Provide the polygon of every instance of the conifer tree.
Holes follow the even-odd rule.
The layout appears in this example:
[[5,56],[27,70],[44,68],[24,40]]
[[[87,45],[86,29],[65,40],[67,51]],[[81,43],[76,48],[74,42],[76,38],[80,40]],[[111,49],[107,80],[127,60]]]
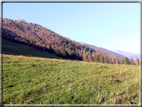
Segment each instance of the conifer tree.
[[59,50],[57,48],[56,53],[56,55],[59,56],[61,56],[61,54]]
[[124,64],[129,64],[129,60],[126,56],[124,59]]
[[83,56],[83,61],[86,61],[86,52],[84,48],[83,53],[82,58]]
[[97,62],[97,55],[95,55],[94,58],[94,62]]
[[46,41],[47,40],[42,41],[44,42],[44,53],[47,45],[46,42]]
[[110,56],[110,64],[113,64],[112,59]]
[[88,60],[90,63],[91,59],[91,55],[89,50],[88,55]]
[[66,50],[65,51],[65,47],[62,47],[62,55],[64,58],[68,58],[68,54]]
[[112,55],[112,59],[113,65],[115,63],[114,58]]
[[83,52],[81,52],[80,55],[82,58],[83,61]]
[[96,59],[98,63],[99,61],[100,63],[100,55],[97,55]]
[[29,46],[30,40],[28,39],[27,41],[28,45],[28,49],[29,51]]
[[132,58],[131,59],[131,65],[135,65],[135,64]]
[[106,55],[104,54],[103,58],[104,56],[104,63],[107,63],[105,61]]
[[51,54],[53,51],[51,45],[52,44],[50,44],[48,49]]
[[120,60],[118,58],[118,64],[120,64]]
[[115,64],[119,64],[118,58],[115,56]]
[[124,65],[124,59],[123,57],[122,62]]
[[75,50],[77,51],[77,46],[75,46]]
[[129,64],[131,64],[131,59],[129,57]]
[[137,58],[135,62],[136,65],[139,65],[139,59]]
[[87,52],[86,51],[85,57],[85,61],[89,62],[87,61],[89,61],[88,55],[89,57],[89,53]]
[[108,57],[104,55],[104,63],[108,63]]
[[34,43],[32,39],[31,41],[31,46],[33,49],[33,43]]
[[71,57],[72,51],[70,49],[68,55],[69,53],[69,60]]
[[95,56],[94,51],[91,56],[91,61],[94,62],[95,61],[94,58]]
[[75,59],[76,58],[76,54],[75,51],[71,50],[73,51],[70,50],[69,54],[70,53],[69,55],[71,59]]
[[[28,49],[29,51],[29,46],[30,42],[29,37],[31,35],[28,35],[28,38],[26,40],[28,44]],[[26,38],[26,37],[25,36],[25,38]]]

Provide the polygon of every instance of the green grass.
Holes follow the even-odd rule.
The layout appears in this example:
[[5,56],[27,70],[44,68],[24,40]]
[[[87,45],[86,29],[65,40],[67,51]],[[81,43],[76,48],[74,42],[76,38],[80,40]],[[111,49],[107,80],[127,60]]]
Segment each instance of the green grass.
[[139,66],[135,65],[124,65],[106,64],[91,62],[76,61],[66,60],[61,60],[61,58],[47,52],[43,52],[36,49],[30,47],[30,50],[28,50],[28,46],[14,43],[3,39],[2,48],[3,55],[2,60],[3,71],[2,76],[3,100],[2,104],[129,104],[133,103],[135,104],[139,104]]
[[105,64],[89,62],[64,60],[44,58],[32,57],[21,56],[17,55],[13,55],[3,54],[3,76],[2,80],[3,84],[3,103],[6,104],[129,104],[133,103],[135,104],[139,104],[139,66],[133,65],[123,65]]
[[19,55],[29,56],[40,57],[51,58],[62,59],[64,59],[57,56],[54,54],[52,54],[48,52],[44,52],[39,50],[35,48],[30,47],[28,51],[28,45],[16,44],[18,43],[11,42],[7,40],[3,39],[2,40],[2,53],[6,54]]

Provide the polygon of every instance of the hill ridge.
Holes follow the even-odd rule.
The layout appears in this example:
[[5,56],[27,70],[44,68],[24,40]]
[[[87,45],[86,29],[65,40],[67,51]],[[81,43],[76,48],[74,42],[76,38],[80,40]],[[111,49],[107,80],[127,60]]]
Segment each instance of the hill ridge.
[[[15,20],[5,18],[2,23],[3,23],[3,29],[2,27],[3,33],[3,38],[14,42],[32,46],[33,47],[38,49],[42,51],[50,51],[48,52],[58,55],[56,56],[61,56],[65,58],[75,59],[80,60],[84,60],[84,62],[86,57],[88,59],[85,61],[90,61],[92,57],[93,54],[98,55],[104,56],[104,55],[109,58],[108,59],[109,63],[111,62],[109,61],[112,56],[117,57],[120,61],[123,57],[124,59],[124,56],[120,55],[102,48],[90,45],[86,45],[85,43],[81,43],[74,40],[72,40],[68,38],[56,33],[53,31],[38,24],[30,23],[27,22],[22,19],[20,19],[20,22],[14,21]],[[49,47],[52,49],[51,51],[49,48]]]

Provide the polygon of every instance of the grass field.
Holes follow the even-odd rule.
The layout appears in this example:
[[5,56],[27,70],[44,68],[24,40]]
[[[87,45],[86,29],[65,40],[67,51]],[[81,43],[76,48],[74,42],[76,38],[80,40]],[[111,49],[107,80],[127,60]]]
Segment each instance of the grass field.
[[28,51],[28,46],[26,45],[18,44],[13,42],[7,41],[9,40],[2,39],[2,53],[7,54],[18,55],[31,56],[38,57],[49,58],[64,59],[57,56],[54,54],[52,54],[48,52],[44,52],[34,48],[30,47]]
[[[135,65],[124,65],[110,64],[106,64],[91,62],[76,61],[57,59],[53,59],[57,57],[51,54],[47,54],[47,58],[29,56],[30,52],[27,54],[25,50],[27,47],[23,44],[23,50],[27,56],[23,56],[19,51],[21,50],[16,51],[18,49],[15,44],[6,41],[7,45],[3,45],[3,52],[2,57],[3,56],[2,64],[3,68],[2,80],[3,92],[3,104],[139,104],[139,66]],[[38,55],[42,53],[36,50],[31,50],[38,53]],[[12,50],[9,53],[8,48]],[[49,56],[51,55],[52,59]]]
[[53,60],[44,58],[31,57],[19,56],[9,55],[3,54],[3,103],[6,104],[68,104],[108,104],[132,104],[130,103],[139,104],[139,67],[131,65],[116,65],[96,63],[81,62],[73,61],[60,60],[54,59]]

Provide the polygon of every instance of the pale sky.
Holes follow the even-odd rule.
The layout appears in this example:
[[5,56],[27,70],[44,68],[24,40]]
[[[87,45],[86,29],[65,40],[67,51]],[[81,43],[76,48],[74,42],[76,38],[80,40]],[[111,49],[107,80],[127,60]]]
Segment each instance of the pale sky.
[[140,4],[138,3],[3,3],[3,17],[8,18],[15,20],[18,19],[22,19],[28,22],[36,23],[53,31],[63,36],[67,37],[76,41],[82,42],[101,47],[105,48],[109,50],[113,50],[117,49],[134,53],[140,53]]

